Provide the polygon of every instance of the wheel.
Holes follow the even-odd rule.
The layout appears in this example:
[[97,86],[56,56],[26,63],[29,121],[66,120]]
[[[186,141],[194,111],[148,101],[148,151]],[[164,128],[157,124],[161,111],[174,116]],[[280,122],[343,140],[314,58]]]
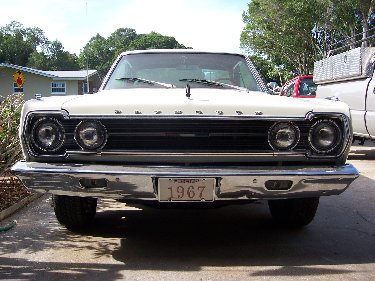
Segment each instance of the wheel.
[[311,198],[285,199],[277,200],[272,200],[268,201],[269,208],[273,219],[277,222],[283,225],[291,227],[301,227],[305,226],[310,223],[313,219],[316,213],[319,202],[319,197],[313,197]]
[[68,229],[73,230],[81,228],[88,225],[93,219],[96,213],[97,200],[96,198],[86,197],[67,196],[61,195],[53,195],[54,209],[55,215],[59,223],[64,226]]

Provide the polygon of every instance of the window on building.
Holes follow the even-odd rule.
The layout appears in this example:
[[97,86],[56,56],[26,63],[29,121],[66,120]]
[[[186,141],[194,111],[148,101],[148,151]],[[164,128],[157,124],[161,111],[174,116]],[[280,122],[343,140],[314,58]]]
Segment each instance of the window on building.
[[16,93],[23,93],[23,87],[19,87],[18,88],[17,83],[13,83],[13,92]]
[[66,83],[64,82],[52,82],[51,85],[51,93],[54,94],[65,94],[66,92]]

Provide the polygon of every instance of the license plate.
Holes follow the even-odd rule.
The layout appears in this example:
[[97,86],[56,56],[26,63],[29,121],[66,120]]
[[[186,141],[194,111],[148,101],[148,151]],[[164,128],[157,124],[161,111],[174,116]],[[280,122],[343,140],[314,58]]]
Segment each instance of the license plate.
[[158,189],[159,201],[214,201],[214,190],[215,178],[158,178]]

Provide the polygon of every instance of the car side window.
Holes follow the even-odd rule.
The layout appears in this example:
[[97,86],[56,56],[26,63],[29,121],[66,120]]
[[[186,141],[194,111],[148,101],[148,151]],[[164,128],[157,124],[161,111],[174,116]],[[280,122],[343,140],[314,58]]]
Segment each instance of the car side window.
[[315,96],[316,94],[316,90],[317,86],[316,85],[313,81],[312,79],[303,79],[300,84],[298,94],[300,96]]
[[286,91],[286,95],[287,97],[291,97],[293,93],[294,89],[295,83],[291,83],[288,87]]

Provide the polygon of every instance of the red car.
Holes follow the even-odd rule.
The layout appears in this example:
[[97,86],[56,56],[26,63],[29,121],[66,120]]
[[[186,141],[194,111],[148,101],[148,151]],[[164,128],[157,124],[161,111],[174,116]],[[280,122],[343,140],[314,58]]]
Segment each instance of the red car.
[[317,85],[313,82],[313,76],[311,75],[306,75],[302,76],[298,76],[288,81],[284,84],[280,93],[281,96],[284,96],[298,98],[315,98],[316,94]]

